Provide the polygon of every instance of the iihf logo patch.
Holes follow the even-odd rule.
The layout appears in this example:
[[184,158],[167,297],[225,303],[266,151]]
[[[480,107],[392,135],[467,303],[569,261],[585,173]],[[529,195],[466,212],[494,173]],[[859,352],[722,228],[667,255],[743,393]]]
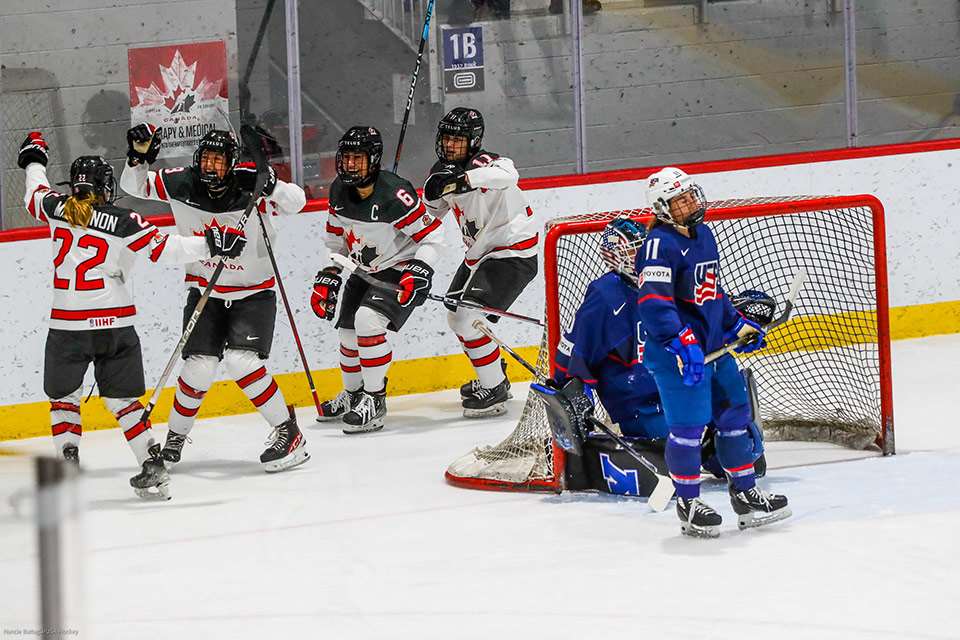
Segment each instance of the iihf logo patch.
[[695,267],[694,278],[694,302],[698,305],[703,305],[704,303],[718,298],[719,268],[718,260],[697,263]]

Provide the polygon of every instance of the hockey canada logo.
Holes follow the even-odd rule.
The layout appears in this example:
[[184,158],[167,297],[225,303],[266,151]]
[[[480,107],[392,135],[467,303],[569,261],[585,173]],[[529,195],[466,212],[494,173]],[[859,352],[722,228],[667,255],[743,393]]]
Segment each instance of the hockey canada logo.
[[702,305],[707,302],[718,298],[719,267],[718,261],[711,261],[698,263],[695,268],[694,297],[695,304]]

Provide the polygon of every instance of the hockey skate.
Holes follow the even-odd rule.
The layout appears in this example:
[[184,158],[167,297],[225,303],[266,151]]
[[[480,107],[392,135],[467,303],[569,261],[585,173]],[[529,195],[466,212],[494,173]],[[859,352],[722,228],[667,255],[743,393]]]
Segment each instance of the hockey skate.
[[271,473],[290,469],[306,462],[310,456],[305,447],[305,440],[297,424],[293,409],[289,406],[290,418],[274,428],[267,442],[267,447],[260,457],[260,461],[266,472]]
[[506,412],[505,404],[509,397],[509,380],[505,379],[501,383],[491,389],[480,387],[472,394],[462,399],[463,413],[464,417],[477,418],[500,415]]
[[[460,392],[461,398],[464,399],[473,395],[482,387],[478,379],[474,379],[460,386]],[[507,378],[507,398],[512,399],[513,397],[509,380]],[[506,377],[507,362],[503,359],[501,359],[501,367]]]
[[342,418],[356,403],[363,390],[351,391],[344,389],[335,398],[320,403],[320,410],[321,414],[316,418],[317,422],[324,422]]
[[148,458],[143,462],[141,472],[130,479],[130,484],[138,496],[145,499],[154,499],[169,500],[169,476],[160,455],[160,446],[157,442],[148,447]]
[[63,460],[79,468],[79,463],[80,465],[78,447],[73,444],[65,444],[62,449]]
[[188,436],[175,433],[172,430],[167,432],[165,442],[160,454],[161,458],[168,463],[175,464],[181,461],[182,450],[186,442],[192,442]]
[[370,393],[362,390],[356,403],[343,417],[344,426],[343,433],[348,434],[366,433],[381,430],[384,425],[384,417],[386,413],[385,391]]
[[681,531],[683,535],[694,537],[709,538],[715,538],[719,536],[722,517],[711,507],[699,498],[687,499],[677,496],[677,514],[681,522]]
[[732,484],[729,487],[731,503],[738,516],[738,526],[741,530],[763,526],[786,519],[792,515],[786,496],[766,492],[757,486],[751,488],[745,491],[736,491]]

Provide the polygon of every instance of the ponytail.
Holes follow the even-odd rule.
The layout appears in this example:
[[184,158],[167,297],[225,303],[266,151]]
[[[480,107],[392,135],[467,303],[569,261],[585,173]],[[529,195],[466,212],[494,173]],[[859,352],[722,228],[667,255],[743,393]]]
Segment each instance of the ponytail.
[[68,197],[64,204],[64,217],[71,226],[80,226],[86,229],[94,213],[93,204],[102,204],[104,198],[90,191],[84,191],[77,195],[72,195]]

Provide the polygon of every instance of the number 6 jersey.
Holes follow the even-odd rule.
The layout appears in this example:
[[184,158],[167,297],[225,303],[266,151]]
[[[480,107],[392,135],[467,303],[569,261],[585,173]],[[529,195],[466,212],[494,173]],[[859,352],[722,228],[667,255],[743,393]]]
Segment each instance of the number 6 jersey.
[[96,205],[87,228],[72,225],[64,218],[63,207],[68,197],[50,189],[44,165],[33,163],[26,167],[25,207],[33,217],[49,226],[53,243],[53,304],[49,328],[67,330],[85,330],[133,326],[136,312],[129,286],[132,271],[137,255],[144,255],[153,262],[180,263],[209,258],[209,251],[204,237],[185,237],[165,234],[137,213],[111,204]]

